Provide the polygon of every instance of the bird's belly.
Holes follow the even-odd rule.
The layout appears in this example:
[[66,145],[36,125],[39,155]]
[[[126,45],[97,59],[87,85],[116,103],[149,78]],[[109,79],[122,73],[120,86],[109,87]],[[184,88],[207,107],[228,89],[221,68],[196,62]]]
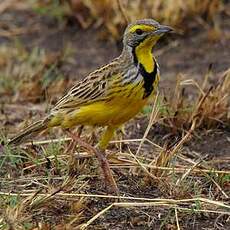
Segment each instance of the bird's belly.
[[61,124],[62,128],[67,128],[72,127],[79,124],[83,125],[87,125],[96,126],[94,125],[103,126],[119,126],[133,117],[141,110],[146,103],[148,99],[143,99],[142,92],[140,95],[136,94],[135,96],[127,97],[123,96],[121,97],[117,97],[111,100],[107,100],[95,102],[91,104],[87,105],[81,107],[69,114],[66,114],[64,119]]

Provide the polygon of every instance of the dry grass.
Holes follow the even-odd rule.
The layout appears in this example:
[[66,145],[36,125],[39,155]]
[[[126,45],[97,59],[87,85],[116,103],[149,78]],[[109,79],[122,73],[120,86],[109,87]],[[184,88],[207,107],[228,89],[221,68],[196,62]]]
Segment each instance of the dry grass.
[[97,1],[89,0],[85,1],[73,0],[69,0],[73,14],[84,29],[93,24],[97,26],[105,26],[109,32],[116,39],[120,39],[120,29],[124,27],[127,23],[137,19],[146,18],[153,18],[163,23],[185,28],[189,28],[187,25],[189,21],[199,22],[208,26],[207,21],[212,25],[215,24],[214,29],[213,36],[219,34],[219,28],[217,19],[218,15],[223,9],[223,2],[218,0],[206,0],[201,2],[196,0],[185,1],[177,0],[157,0],[153,1],[149,0],[143,1],[138,0],[114,1],[105,0]]
[[[43,49],[34,48],[29,52],[19,41],[0,46],[0,95],[1,99],[0,120],[2,127],[0,140],[0,229],[27,229],[32,230],[45,229],[95,229],[110,228],[115,225],[130,228],[139,228],[143,227],[165,229],[187,229],[192,224],[203,227],[223,228],[228,225],[230,212],[229,195],[230,171],[229,166],[230,160],[229,156],[221,155],[222,147],[218,157],[190,150],[187,145],[193,145],[200,135],[219,129],[225,132],[229,128],[230,110],[229,92],[230,84],[230,69],[214,76],[210,68],[202,84],[186,78],[180,73],[172,95],[157,95],[150,111],[144,113],[133,122],[141,127],[145,124],[147,128],[141,128],[143,136],[132,138],[127,134],[117,135],[107,152],[109,160],[121,192],[121,197],[106,195],[94,155],[77,146],[71,152],[69,146],[70,138],[61,136],[59,131],[52,134],[41,134],[40,138],[44,140],[27,143],[17,148],[5,145],[8,134],[20,129],[15,123],[22,127],[29,121],[43,115],[50,103],[50,98],[61,94],[72,82],[63,75],[61,66],[71,61],[71,46],[58,53],[49,53]],[[221,9],[222,1],[205,1],[200,5],[193,1],[174,1],[174,9],[170,1],[146,1],[146,7],[141,7],[141,1],[120,1],[120,6],[114,1],[101,1],[101,5],[94,1],[77,1],[81,10],[76,16],[83,27],[104,25],[116,38],[125,24],[125,15],[130,21],[137,17],[154,17],[163,22],[177,25],[186,23],[185,19],[194,18],[208,18],[214,22],[215,16]],[[58,1],[34,1],[33,9],[41,14],[47,14],[51,10],[54,17],[62,21],[68,11],[61,10]],[[0,13],[9,9],[31,9],[27,2],[11,0],[0,4]],[[0,36],[10,38],[19,33],[27,33],[27,30],[16,30],[10,27],[8,31],[0,30]],[[93,143],[97,141],[95,137],[91,137],[91,129],[82,136]],[[157,125],[165,131],[163,135],[155,131]],[[85,12],[91,16],[85,20]],[[212,83],[217,77],[219,82]],[[96,135],[102,131],[95,130]],[[160,137],[160,141],[153,137]],[[132,128],[131,133],[136,131]]]
[[[54,227],[58,229],[71,229],[75,228],[85,229],[96,224],[100,228],[102,219],[106,216],[110,219],[110,213],[114,210],[132,212],[132,210],[145,210],[151,215],[152,210],[163,217],[158,221],[163,226],[173,225],[177,229],[183,226],[182,220],[199,215],[214,215],[217,220],[216,224],[223,224],[227,221],[227,217],[230,213],[230,207],[227,201],[230,195],[228,189],[230,170],[218,170],[219,162],[208,161],[205,156],[201,157],[196,155],[191,158],[187,156],[183,144],[191,141],[194,133],[201,129],[216,128],[218,123],[226,123],[229,118],[229,94],[228,90],[229,78],[229,70],[222,75],[220,83],[206,90],[208,83],[208,77],[205,78],[205,82],[193,99],[188,100],[185,95],[178,94],[172,99],[174,103],[170,103],[159,106],[159,97],[155,99],[148,126],[142,139],[136,139],[111,141],[115,145],[110,153],[109,158],[111,166],[114,170],[119,170],[124,175],[138,178],[135,182],[141,191],[146,189],[157,193],[159,198],[148,198],[143,195],[130,196],[125,193],[120,197],[105,195],[101,194],[100,181],[92,183],[92,178],[99,177],[95,165],[94,156],[77,147],[72,154],[66,154],[70,138],[43,141],[26,144],[20,148],[15,149],[7,146],[2,146],[0,160],[1,170],[6,176],[2,176],[1,182],[2,190],[0,194],[2,207],[0,223],[1,229],[49,229]],[[153,123],[163,123],[176,132],[184,134],[177,142],[171,145],[160,146],[147,138]],[[175,92],[180,91],[178,87],[190,87],[198,84],[194,82],[179,80]],[[122,148],[123,143],[131,149],[134,142],[140,144],[136,154],[130,150],[126,151]],[[119,187],[125,190],[133,182],[126,179],[125,184],[116,176]],[[148,151],[154,149],[155,157],[143,150],[142,146],[146,143],[150,144]],[[174,113],[177,117],[165,113],[166,109]],[[224,163],[229,162],[230,158],[225,158]],[[190,114],[183,114],[179,111],[185,111]],[[184,110],[189,106],[190,110]]]
[[68,84],[68,78],[64,79],[63,73],[60,70],[61,67],[70,54],[70,50],[69,47],[64,48],[62,53],[52,52],[47,53],[43,49],[35,48],[31,51],[24,48],[20,43],[16,42],[15,44],[8,45],[0,47],[0,69],[1,73],[0,86],[0,97],[15,95],[17,96],[13,98],[14,101],[23,102],[24,100],[32,102],[37,102],[45,98],[49,100],[50,95],[54,96],[60,93]]
[[[166,126],[170,128],[172,133],[181,132],[185,129],[189,128],[195,119],[196,121],[196,128],[200,128],[211,129],[218,126],[229,126],[230,118],[230,102],[229,98],[230,78],[230,68],[223,73],[218,76],[219,80],[214,84],[209,84],[209,80],[212,76],[211,68],[204,77],[203,83],[201,84],[192,79],[184,79],[183,75],[178,75],[177,82],[173,95],[166,95],[163,101],[164,101],[161,111],[162,118],[161,122]],[[190,94],[185,91],[187,90],[191,90],[191,87],[195,89],[189,99],[188,95]]]
[[[224,1],[218,0],[206,0],[202,1],[196,0],[183,1],[179,0],[147,0],[143,1],[139,0],[124,0],[126,1],[116,0],[112,1],[108,0],[102,0],[98,1],[90,0],[74,0],[62,1],[54,0],[42,1],[38,0],[34,1],[25,0],[27,1],[4,0],[0,5],[0,12],[4,12],[10,9],[17,10],[32,10],[42,15],[48,15],[53,17],[60,21],[62,21],[69,17],[73,17],[76,18],[81,27],[85,29],[93,26],[97,28],[101,27],[106,29],[100,34],[102,39],[112,39],[119,40],[121,33],[128,22],[142,18],[153,18],[163,23],[178,27],[179,28],[186,32],[190,29],[190,25],[195,23],[207,29],[207,36],[212,41],[220,41],[222,34],[219,22],[219,14],[224,11],[228,14]],[[18,34],[22,34],[29,31],[24,31],[23,28],[14,28],[9,32],[4,30],[0,30],[0,34],[6,37]],[[33,31],[36,28],[32,28]]]

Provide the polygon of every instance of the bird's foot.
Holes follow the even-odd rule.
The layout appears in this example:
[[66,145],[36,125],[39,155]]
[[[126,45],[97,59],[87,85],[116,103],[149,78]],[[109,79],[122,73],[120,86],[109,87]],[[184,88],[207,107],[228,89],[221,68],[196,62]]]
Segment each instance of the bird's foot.
[[81,139],[79,136],[69,131],[67,131],[67,132],[73,140],[74,142],[79,144],[81,146],[87,150],[92,153],[94,153],[97,158],[99,163],[102,170],[105,181],[106,187],[109,193],[116,194],[118,197],[119,195],[119,190],[116,183],[114,178],[112,174],[112,170],[110,168],[109,163],[105,155],[105,151],[102,150],[96,147],[97,148],[95,148]]
[[102,169],[105,180],[107,191],[112,194],[114,194],[118,196],[120,195],[119,190],[117,186],[116,182],[112,174],[112,169],[111,171],[109,163],[105,155],[105,151],[100,150],[99,148],[95,148],[95,152],[94,152],[99,162],[101,169]]

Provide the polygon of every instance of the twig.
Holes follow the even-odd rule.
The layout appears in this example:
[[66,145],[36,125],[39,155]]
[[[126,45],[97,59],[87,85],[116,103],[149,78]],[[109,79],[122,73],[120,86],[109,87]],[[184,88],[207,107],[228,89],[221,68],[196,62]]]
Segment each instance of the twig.
[[[149,206],[154,205],[157,203],[158,205],[163,204],[172,204],[176,205],[181,204],[187,204],[193,202],[197,202],[197,201],[221,207],[230,210],[230,205],[225,204],[221,201],[211,200],[206,198],[200,197],[193,198],[187,199],[180,199],[178,200],[174,199],[154,198],[134,197],[117,196],[113,195],[108,195],[90,194],[70,193],[55,193],[56,196],[65,197],[82,197],[95,198],[118,199],[123,200],[128,200],[143,201],[141,202],[122,202],[116,203],[115,201],[114,205],[124,206],[122,207],[133,205],[133,204],[137,206]],[[35,194],[33,193],[22,193],[0,192],[0,196],[23,196],[25,197],[30,196]],[[39,193],[39,196],[45,196],[45,197],[49,196],[54,193]]]
[[[104,214],[113,207],[121,207],[125,208],[134,207],[143,207],[162,206],[167,206],[170,208],[174,208],[175,212],[177,227],[178,230],[180,230],[179,222],[178,220],[177,209],[180,210],[192,211],[197,212],[202,212],[219,213],[223,214],[223,213],[228,215],[230,213],[226,212],[213,210],[203,209],[195,209],[185,208],[177,206],[178,203],[175,202],[171,203],[165,203],[161,201],[157,201],[159,202],[115,202],[111,204],[98,213],[94,216],[86,223],[81,226],[81,229],[85,229],[91,224],[98,218]],[[211,202],[211,204],[213,204],[217,205],[217,202]],[[204,201],[204,199],[201,199],[201,201]]]
[[177,227],[177,230],[180,230],[179,222],[178,218],[177,209],[176,207],[174,210],[175,211],[175,215]]
[[[146,168],[155,169],[159,169],[163,170],[170,171],[178,173],[185,173],[185,172],[187,169],[187,167],[182,167],[182,165],[179,169],[179,167],[168,167],[160,166],[150,165],[142,163],[142,165]],[[205,171],[205,173],[209,173],[224,174],[230,174],[230,171],[224,171],[212,169],[194,169],[193,168],[192,173],[202,173],[202,175]],[[118,166],[120,168],[136,167],[137,165],[135,164],[133,165],[124,165],[126,166],[119,165],[111,165],[112,168],[116,168],[116,166]]]
[[108,206],[99,212],[88,221],[79,228],[83,230],[85,229],[93,222],[102,215],[114,206],[114,204],[112,204]]

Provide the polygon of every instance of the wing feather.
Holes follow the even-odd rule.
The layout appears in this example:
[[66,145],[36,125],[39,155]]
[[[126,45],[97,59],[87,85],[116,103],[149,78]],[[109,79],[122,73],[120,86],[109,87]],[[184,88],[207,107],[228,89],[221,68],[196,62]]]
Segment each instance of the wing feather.
[[118,72],[116,68],[112,68],[113,70],[112,72],[110,67],[109,69],[108,66],[105,66],[100,69],[94,72],[89,75],[84,79],[80,81],[74,86],[59,100],[51,111],[51,113],[54,113],[60,110],[67,109],[71,109],[79,107],[83,105],[91,103],[99,100],[103,100],[107,96],[109,89],[111,80],[115,78],[113,77],[118,74]]

